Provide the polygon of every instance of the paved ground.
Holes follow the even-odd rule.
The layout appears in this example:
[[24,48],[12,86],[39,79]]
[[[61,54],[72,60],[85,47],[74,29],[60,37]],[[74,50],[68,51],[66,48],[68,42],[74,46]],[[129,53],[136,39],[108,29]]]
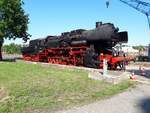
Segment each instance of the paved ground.
[[127,91],[117,95],[111,98],[87,105],[80,107],[73,108],[69,110],[55,112],[58,113],[150,113],[150,66],[145,67],[141,67],[145,69],[146,76],[144,77],[140,76],[141,74],[141,72],[139,70],[139,65],[130,65],[127,67],[127,71],[135,73],[137,77],[137,81],[142,81],[140,82],[145,84],[140,84],[135,88],[130,89]]
[[[141,83],[145,83],[150,85],[150,62],[148,63],[137,63],[139,64],[135,63],[137,64],[132,64],[128,66],[127,67],[127,71],[133,73],[134,72],[136,76],[138,82],[139,81]],[[143,71],[139,70],[140,66],[142,70],[143,68]],[[146,74],[143,76],[142,75],[141,77],[142,73]]]
[[69,110],[63,111],[59,111],[55,113],[150,113],[150,85],[141,84],[136,87],[137,88],[131,89],[125,92],[115,96],[109,99],[104,100],[94,103],[80,107],[76,108],[73,108]]

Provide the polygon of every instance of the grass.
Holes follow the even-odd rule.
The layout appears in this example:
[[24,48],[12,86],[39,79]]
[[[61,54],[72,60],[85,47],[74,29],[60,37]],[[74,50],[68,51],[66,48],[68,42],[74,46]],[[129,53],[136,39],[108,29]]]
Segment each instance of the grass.
[[[54,67],[43,67],[37,64],[37,65],[33,64],[19,63],[2,62],[1,64],[0,62],[0,88],[4,88],[5,89],[5,93],[9,98],[3,101],[0,101],[0,113],[20,113],[22,112],[27,113],[31,110],[41,109],[40,110],[48,109],[51,111],[60,109],[65,108],[70,106],[83,104],[104,98],[108,97],[121,92],[128,88],[128,87],[132,86],[132,82],[126,81],[120,84],[116,85],[111,85],[101,81],[92,80],[87,77],[87,73],[83,71],[79,70],[58,69]],[[0,99],[2,99],[1,95]]]

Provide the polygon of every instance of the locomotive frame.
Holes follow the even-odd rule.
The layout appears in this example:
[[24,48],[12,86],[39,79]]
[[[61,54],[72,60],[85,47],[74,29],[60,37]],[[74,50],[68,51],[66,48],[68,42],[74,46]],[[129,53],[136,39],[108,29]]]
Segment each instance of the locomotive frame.
[[[35,54],[36,55],[23,55],[23,59],[27,61],[40,62],[45,62],[53,64],[71,65],[78,66],[85,66],[83,61],[86,51],[89,47],[84,46],[82,47],[75,47],[59,48],[53,48],[45,49],[43,52]],[[123,70],[125,69],[125,65],[127,60],[127,58],[123,56],[115,56],[108,54],[102,54],[98,56],[98,58],[100,62],[99,66],[96,68],[103,68],[103,60],[106,59],[108,63],[108,69],[112,70],[116,70],[118,65],[119,67],[120,65],[120,69]],[[64,50],[66,53],[67,54],[63,54]]]

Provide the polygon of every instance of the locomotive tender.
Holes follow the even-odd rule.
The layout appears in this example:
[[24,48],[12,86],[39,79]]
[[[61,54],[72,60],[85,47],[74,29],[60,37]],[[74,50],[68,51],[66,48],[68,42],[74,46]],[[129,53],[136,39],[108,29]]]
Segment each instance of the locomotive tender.
[[96,28],[91,30],[87,30],[81,29],[70,31],[72,32],[67,32],[63,33],[59,36],[47,36],[46,38],[42,39],[31,40],[28,47],[25,47],[22,49],[23,59],[29,61],[41,62],[45,62],[57,64],[72,65],[79,66],[83,66],[93,68],[103,68],[102,63],[105,58],[108,62],[108,68],[111,69],[117,69],[118,65],[121,69],[124,69],[124,63],[126,59],[124,55],[120,56],[113,48],[116,44],[127,43],[128,41],[128,34],[126,31],[122,32],[119,32],[119,29],[114,26],[113,24],[109,23],[96,22]]

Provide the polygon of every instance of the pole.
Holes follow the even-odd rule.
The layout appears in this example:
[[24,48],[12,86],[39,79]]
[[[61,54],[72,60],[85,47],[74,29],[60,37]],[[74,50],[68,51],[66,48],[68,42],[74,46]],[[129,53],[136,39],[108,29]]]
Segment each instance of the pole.
[[147,13],[146,15],[148,20],[149,28],[150,30],[150,19]]
[[4,41],[3,38],[0,38],[0,62],[2,59],[2,46]]
[[103,75],[107,75],[107,60],[105,59],[103,59]]

